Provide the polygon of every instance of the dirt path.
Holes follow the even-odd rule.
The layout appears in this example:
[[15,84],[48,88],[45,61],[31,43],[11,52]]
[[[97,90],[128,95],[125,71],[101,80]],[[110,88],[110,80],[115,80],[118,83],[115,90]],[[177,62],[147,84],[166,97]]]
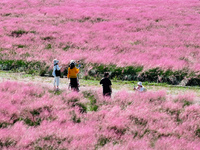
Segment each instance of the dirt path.
[[[13,73],[2,71],[0,71],[0,82],[8,80],[24,82],[31,82],[35,84],[41,84],[48,87],[53,89],[53,77],[48,77],[34,76],[23,73]],[[149,91],[153,91],[164,90],[170,95],[175,96],[179,94],[191,93],[191,92],[195,94],[196,96],[196,97],[195,101],[200,104],[200,88],[196,87],[198,88],[185,87],[187,88],[179,87],[173,87],[155,86],[146,86],[146,87]],[[100,90],[101,92],[102,88],[100,84],[99,86],[99,81],[89,81],[80,79],[80,85],[81,83],[80,90],[83,91],[90,89],[95,90]],[[132,90],[133,86],[134,85],[128,84],[124,84],[120,83],[120,84],[114,82],[112,86],[113,88],[113,95],[114,97],[115,93],[121,90],[125,90],[129,92],[135,92]],[[60,78],[60,89],[63,90],[68,90],[69,80],[66,78]]]
[[[35,76],[29,75],[22,73],[12,73],[1,71],[0,74],[0,82],[8,80],[15,81],[24,82],[26,83],[31,82],[35,84],[41,84],[45,86],[49,87],[53,89],[53,82],[54,78],[52,77],[47,77]],[[102,89],[101,85],[95,86],[97,85],[88,85],[85,81],[84,83],[81,81],[84,81],[80,79],[80,85],[81,83],[80,90],[81,91],[83,91],[89,89],[87,88],[91,88],[93,90],[102,90]],[[61,90],[69,90],[68,87],[69,83],[69,79],[65,78],[60,78],[60,84],[59,86]],[[114,94],[120,90],[118,89],[113,89],[113,94]]]

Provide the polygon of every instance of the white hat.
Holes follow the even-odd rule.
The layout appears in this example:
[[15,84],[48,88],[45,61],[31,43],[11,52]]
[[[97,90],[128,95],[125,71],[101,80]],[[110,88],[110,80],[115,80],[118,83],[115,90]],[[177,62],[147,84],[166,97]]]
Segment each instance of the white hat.
[[142,86],[142,82],[138,82],[138,85]]
[[60,60],[54,59],[53,62],[55,64],[57,64],[59,61]]
[[75,61],[74,60],[70,60],[70,64],[73,63],[75,64]]

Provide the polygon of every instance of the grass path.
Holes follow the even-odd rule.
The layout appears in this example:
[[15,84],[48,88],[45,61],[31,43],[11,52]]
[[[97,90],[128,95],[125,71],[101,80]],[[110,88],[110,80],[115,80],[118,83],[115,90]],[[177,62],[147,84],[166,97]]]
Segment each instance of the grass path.
[[[5,80],[11,80],[25,82],[32,82],[36,84],[40,84],[48,86],[53,88],[53,77],[44,77],[31,75],[23,73],[16,73],[4,71],[0,71],[0,82],[1,82]],[[164,84],[148,83],[144,83],[147,90],[154,91],[163,90],[167,91],[167,94],[174,95],[174,96],[178,94],[191,93],[191,92],[195,93],[197,97],[196,100],[196,101],[200,103],[200,87],[185,87],[168,85]],[[134,92],[133,89],[134,84],[136,85],[137,82],[129,81],[112,81],[113,95],[118,91],[123,90],[129,91],[130,92]],[[80,90],[86,90],[89,88],[91,88],[97,90],[101,90],[101,85],[100,85],[98,80],[88,80],[80,79],[80,86],[81,84]],[[60,78],[60,86],[61,90],[68,90],[68,88],[69,80],[66,78]]]

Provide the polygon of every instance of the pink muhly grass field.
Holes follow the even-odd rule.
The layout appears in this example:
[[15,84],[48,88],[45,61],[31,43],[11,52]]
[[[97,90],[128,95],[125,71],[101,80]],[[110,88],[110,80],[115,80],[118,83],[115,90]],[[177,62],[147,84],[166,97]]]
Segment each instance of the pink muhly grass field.
[[154,92],[150,91],[143,93],[120,91],[116,93],[112,99],[104,99],[99,90],[93,90],[83,91],[79,93],[75,93],[67,91],[63,91],[56,93],[52,92],[49,87],[45,87],[40,85],[36,85],[32,83],[25,83],[10,81],[0,82],[0,149],[89,149],[106,149],[110,150],[117,149],[122,149],[126,150],[131,149],[155,149],[159,150],[172,149],[184,149],[199,150],[200,146],[200,105],[194,102],[196,96],[192,94],[179,95],[175,97],[170,96],[164,91],[160,91]]
[[54,58],[58,58],[62,64],[66,64],[72,59],[76,59],[83,60],[87,63],[108,64],[115,64],[118,66],[144,66],[144,68],[150,68],[159,67],[163,69],[171,69],[176,70],[187,69],[191,71],[199,72],[200,68],[200,30],[199,26],[200,22],[200,4],[198,0],[170,0],[166,1],[156,0],[135,0],[131,1],[127,0],[95,0],[91,1],[87,0],[64,0],[60,1],[56,0],[30,0],[26,1],[22,0],[0,0],[0,27],[0,43],[1,59],[10,59],[17,60],[21,59],[29,61],[39,60],[50,64]]

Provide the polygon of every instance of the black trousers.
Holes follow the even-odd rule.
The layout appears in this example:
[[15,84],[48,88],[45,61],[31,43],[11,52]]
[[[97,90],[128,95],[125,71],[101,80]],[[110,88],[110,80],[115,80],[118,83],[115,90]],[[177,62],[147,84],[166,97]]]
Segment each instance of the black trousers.
[[70,83],[71,89],[76,90],[74,91],[79,91],[77,80],[77,78],[70,78]]

